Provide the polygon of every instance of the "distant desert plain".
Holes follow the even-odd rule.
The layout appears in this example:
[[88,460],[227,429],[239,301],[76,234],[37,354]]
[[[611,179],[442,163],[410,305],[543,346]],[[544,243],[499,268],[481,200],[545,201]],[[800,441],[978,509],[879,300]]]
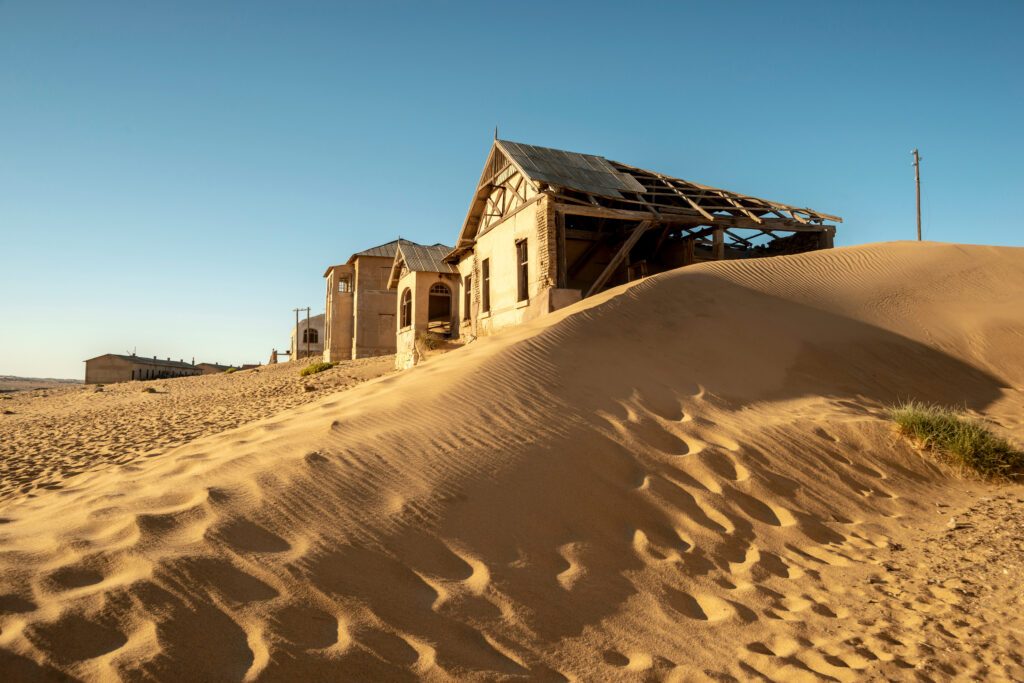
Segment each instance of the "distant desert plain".
[[887,411],[906,399],[955,408],[1019,446],[1024,443],[1024,249],[926,243],[888,243],[687,267],[604,292],[554,314],[432,357],[411,370],[393,373],[391,357],[351,361],[306,378],[296,362],[226,374],[94,387],[62,386],[3,394],[0,403],[0,680],[399,681],[407,680],[694,681],[1024,680],[1024,487],[1013,481],[988,481],[954,471],[897,433]]

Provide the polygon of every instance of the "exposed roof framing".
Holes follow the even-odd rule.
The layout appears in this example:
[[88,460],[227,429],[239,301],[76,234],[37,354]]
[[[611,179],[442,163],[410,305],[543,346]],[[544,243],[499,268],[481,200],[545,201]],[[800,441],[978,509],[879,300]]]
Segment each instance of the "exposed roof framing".
[[448,257],[453,258],[471,247],[475,240],[482,217],[492,210],[490,195],[511,175],[518,171],[532,185],[534,191],[546,194],[557,202],[557,208],[564,213],[630,220],[652,220],[657,224],[704,225],[758,230],[758,235],[775,232],[821,232],[835,230],[825,222],[842,222],[842,218],[805,207],[798,207],[695,183],[599,157],[495,139],[475,192],[455,249]]

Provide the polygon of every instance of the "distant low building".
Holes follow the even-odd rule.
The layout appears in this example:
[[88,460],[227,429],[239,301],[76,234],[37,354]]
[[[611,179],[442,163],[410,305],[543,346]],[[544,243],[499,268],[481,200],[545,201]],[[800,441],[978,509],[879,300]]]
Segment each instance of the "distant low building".
[[86,365],[85,376],[85,384],[114,383],[137,380],[165,379],[203,374],[202,370],[191,363],[181,360],[177,361],[131,355],[105,354],[84,361]]
[[[309,356],[318,356],[323,354],[324,326],[325,314],[321,314],[300,320],[298,325],[292,328],[290,342],[291,359],[303,358]],[[248,367],[256,367],[251,365]]]
[[201,370],[201,374],[205,375],[222,373],[228,370],[236,367],[237,366],[221,365],[217,363],[202,362],[195,365],[197,369]]

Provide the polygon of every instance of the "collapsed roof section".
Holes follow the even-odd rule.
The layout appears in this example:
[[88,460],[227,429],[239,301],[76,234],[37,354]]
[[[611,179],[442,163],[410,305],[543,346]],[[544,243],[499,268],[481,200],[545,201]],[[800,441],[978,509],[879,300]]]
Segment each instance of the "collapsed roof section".
[[[532,185],[535,191],[550,196],[564,213],[630,220],[649,220],[658,224],[699,225],[756,230],[758,235],[775,232],[835,231],[826,221],[842,222],[842,218],[805,207],[798,207],[695,183],[613,161],[601,157],[495,139],[454,250],[447,256],[452,261],[472,246],[485,213],[490,192],[510,169],[518,170]],[[738,242],[750,242],[746,239],[738,238]]]

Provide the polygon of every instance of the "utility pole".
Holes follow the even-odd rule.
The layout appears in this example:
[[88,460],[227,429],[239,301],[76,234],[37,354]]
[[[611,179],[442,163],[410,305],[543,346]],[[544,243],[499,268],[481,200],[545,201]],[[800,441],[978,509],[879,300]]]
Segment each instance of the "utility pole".
[[310,337],[309,333],[310,325],[310,310],[312,310],[308,307],[304,310],[306,310],[306,327],[305,336],[307,356],[308,358],[310,355]]
[[298,308],[294,308],[296,322],[295,325],[295,345],[294,352],[292,360],[295,360],[299,358],[299,312],[304,309]]
[[917,235],[917,240],[922,241],[921,212],[920,176],[920,161],[919,152],[916,147],[912,152],[914,159],[916,192]]

